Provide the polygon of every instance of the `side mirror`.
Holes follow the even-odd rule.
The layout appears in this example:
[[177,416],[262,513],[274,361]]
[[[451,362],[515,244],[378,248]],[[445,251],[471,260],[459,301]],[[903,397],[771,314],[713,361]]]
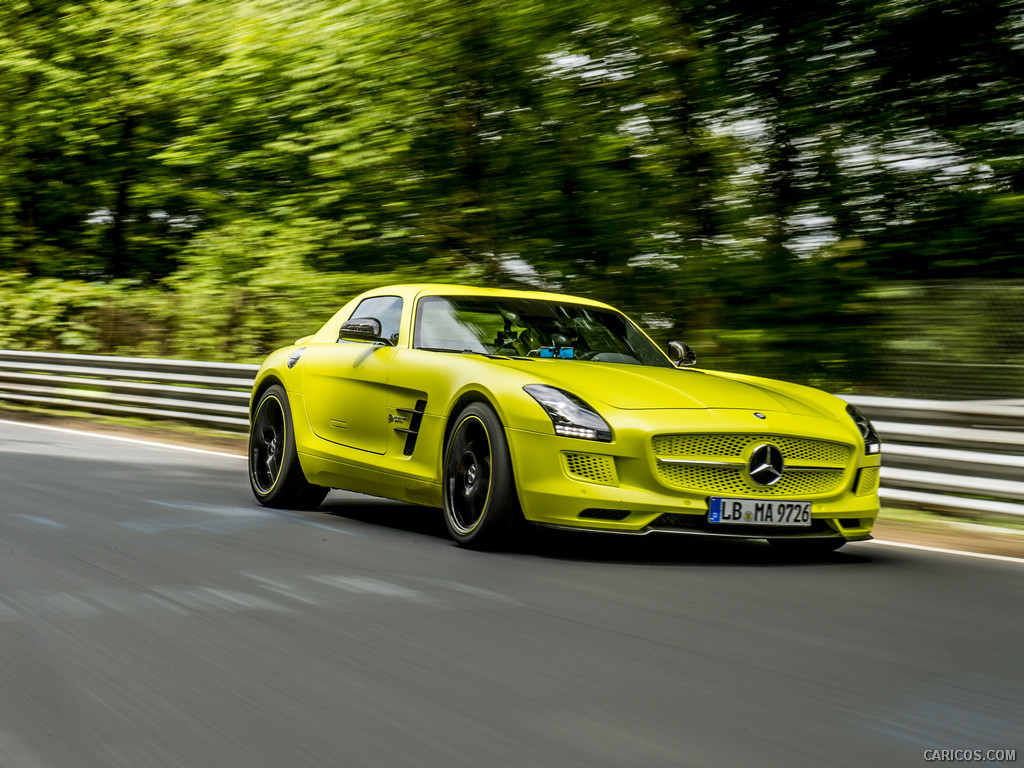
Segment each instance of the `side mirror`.
[[354,318],[343,323],[339,332],[338,341],[364,341],[389,346],[393,346],[390,341],[382,338],[382,325],[378,319],[370,317],[364,318]]
[[676,341],[669,342],[669,356],[674,365],[678,367],[686,367],[696,365],[697,359],[694,350],[684,343]]

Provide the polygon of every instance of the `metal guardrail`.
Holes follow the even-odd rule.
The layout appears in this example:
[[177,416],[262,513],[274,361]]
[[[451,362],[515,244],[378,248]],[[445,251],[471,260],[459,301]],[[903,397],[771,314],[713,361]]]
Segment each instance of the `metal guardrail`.
[[0,401],[67,410],[177,420],[238,432],[247,432],[249,395],[258,366],[149,358],[131,358],[0,350]]
[[[843,398],[871,416],[883,440],[882,501],[895,505],[1024,517],[1024,408],[1024,402],[964,402],[851,396]],[[258,366],[149,358],[131,358],[0,350],[0,401],[65,410],[177,420],[243,433],[248,430],[248,398]]]
[[883,463],[880,495],[883,502],[898,506],[1024,517],[1024,475],[1024,405],[1019,402],[950,401],[851,396],[843,398],[861,409],[872,419],[883,441]]

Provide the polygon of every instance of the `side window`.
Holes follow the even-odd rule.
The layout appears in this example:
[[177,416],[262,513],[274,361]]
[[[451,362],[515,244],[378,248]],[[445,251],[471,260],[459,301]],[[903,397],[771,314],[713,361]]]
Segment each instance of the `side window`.
[[396,343],[399,339],[403,300],[399,297],[389,296],[374,297],[363,300],[356,308],[349,319],[369,317],[380,321],[382,328],[382,337]]
[[487,351],[472,327],[468,325],[450,300],[444,297],[431,296],[421,299],[418,303],[416,329],[414,339],[414,347],[418,349],[422,348],[458,351],[470,350],[485,354]]

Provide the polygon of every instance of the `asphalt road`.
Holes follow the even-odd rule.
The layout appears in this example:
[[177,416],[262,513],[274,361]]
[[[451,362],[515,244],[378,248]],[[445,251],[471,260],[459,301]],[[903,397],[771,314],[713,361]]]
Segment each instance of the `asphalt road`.
[[814,563],[787,563],[763,546],[547,534],[516,553],[484,554],[457,549],[446,537],[438,512],[334,492],[319,512],[291,513],[261,509],[250,496],[244,460],[0,422],[0,768],[112,767],[473,766],[580,766],[919,766],[937,749],[1013,750],[1024,764],[1024,565],[862,543]]

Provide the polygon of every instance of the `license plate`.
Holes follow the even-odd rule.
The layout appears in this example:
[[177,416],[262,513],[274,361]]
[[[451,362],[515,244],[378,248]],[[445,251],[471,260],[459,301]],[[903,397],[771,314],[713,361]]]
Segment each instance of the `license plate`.
[[712,523],[787,526],[811,526],[811,501],[786,501],[711,497],[709,501],[708,521]]

